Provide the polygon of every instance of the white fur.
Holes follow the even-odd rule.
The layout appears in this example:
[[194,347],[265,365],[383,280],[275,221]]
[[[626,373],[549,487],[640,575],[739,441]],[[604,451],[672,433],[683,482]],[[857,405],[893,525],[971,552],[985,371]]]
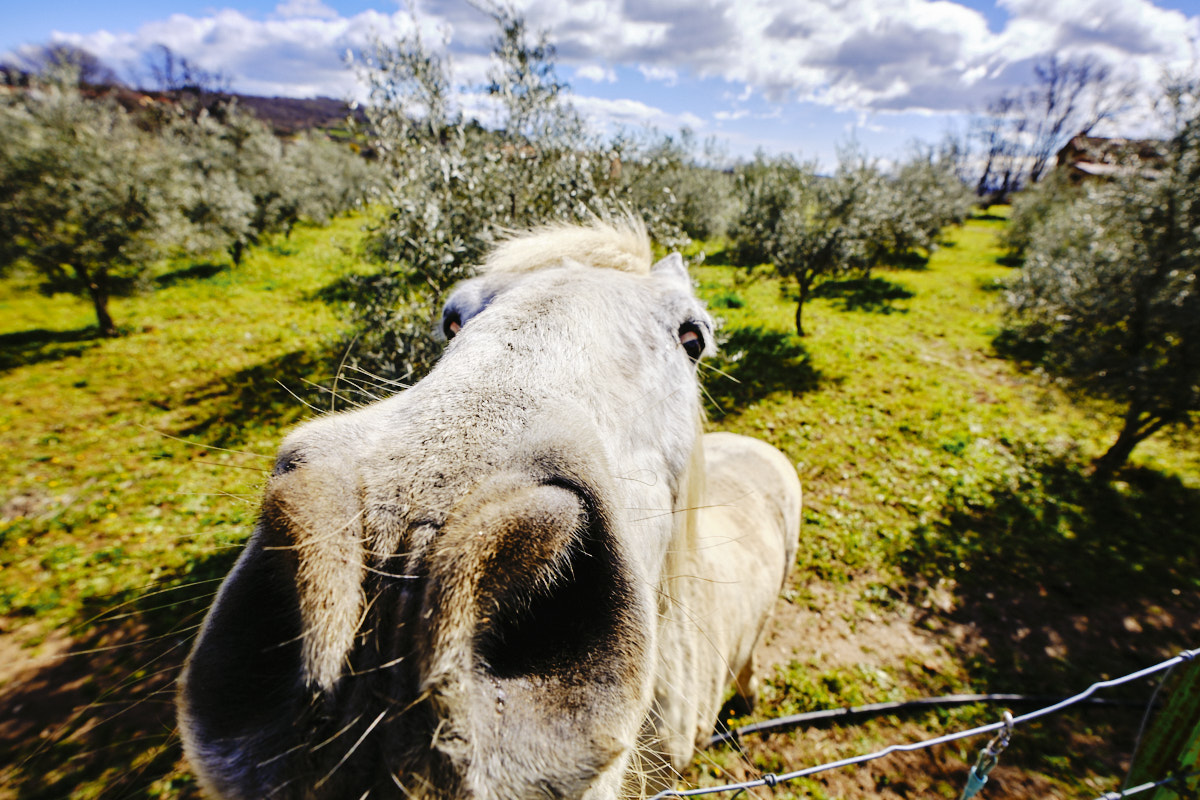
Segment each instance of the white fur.
[[[654,266],[641,224],[599,224],[584,228],[555,228],[513,238],[489,257],[482,276],[464,284],[446,304],[463,324],[431,375],[407,391],[362,410],[317,420],[291,434],[281,449],[282,474],[272,479],[256,538],[218,598],[217,608],[249,592],[246,575],[267,574],[272,541],[291,542],[305,646],[296,653],[298,677],[333,717],[369,720],[387,705],[339,707],[383,691],[351,675],[385,622],[411,640],[412,653],[387,686],[412,686],[390,702],[438,716],[437,729],[420,740],[455,778],[455,790],[407,777],[406,793],[502,800],[558,795],[599,800],[655,791],[670,783],[667,772],[638,776],[636,766],[682,770],[697,743],[709,735],[727,685],[753,696],[753,651],[795,553],[800,503],[799,481],[785,456],[761,442],[729,434],[700,435],[702,409],[695,366],[679,342],[681,325],[699,330],[711,351],[711,324],[677,254]],[[186,750],[204,785],[217,797],[246,797],[281,780],[261,764],[289,764],[278,752],[306,746],[299,724],[280,719],[276,734],[260,733],[261,722],[231,728],[204,689],[226,669],[253,670],[261,648],[246,646],[224,665],[223,642],[232,639],[234,608],[217,621],[207,620],[181,683],[180,716]],[[595,618],[608,658],[593,662],[583,650],[543,676],[493,670],[476,651],[497,615],[526,613],[504,599],[511,586],[557,587],[596,565],[619,570],[622,610]],[[285,772],[295,796],[359,796],[377,762],[368,760],[330,770],[322,791],[304,795],[304,777]],[[372,574],[385,570],[418,577],[392,617],[378,616],[385,601],[363,590]],[[364,739],[408,742],[406,709]],[[608,544],[566,569],[563,553],[540,555],[541,549],[598,547],[588,535]],[[405,751],[401,773],[420,772],[423,756]],[[518,553],[510,576],[497,565],[505,553]],[[541,510],[522,499],[542,497],[555,507]]]

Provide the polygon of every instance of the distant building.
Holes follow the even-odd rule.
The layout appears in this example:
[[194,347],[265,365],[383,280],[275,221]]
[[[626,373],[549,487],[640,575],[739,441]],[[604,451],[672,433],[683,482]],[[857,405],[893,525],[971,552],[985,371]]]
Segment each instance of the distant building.
[[1122,138],[1105,138],[1080,135],[1074,136],[1058,153],[1056,161],[1057,168],[1065,171],[1072,182],[1079,183],[1088,180],[1106,180],[1118,176],[1139,173],[1146,178],[1155,179],[1165,165],[1164,142],[1157,140],[1138,140]]

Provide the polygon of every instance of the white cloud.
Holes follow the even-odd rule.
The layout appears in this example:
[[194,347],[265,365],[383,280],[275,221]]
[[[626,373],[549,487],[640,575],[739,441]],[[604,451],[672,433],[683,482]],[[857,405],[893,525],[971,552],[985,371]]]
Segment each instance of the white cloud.
[[339,16],[337,12],[319,0],[287,0],[276,7],[275,12],[277,16],[285,18],[306,17],[325,19],[335,19]]
[[638,69],[645,79],[649,81],[663,83],[668,86],[674,86],[678,80],[678,71],[669,67],[653,65],[639,64]]
[[[282,13],[264,20],[253,19],[235,10],[226,9],[201,18],[180,14],[145,24],[135,32],[118,34],[104,31],[88,34],[63,34],[56,38],[89,50],[108,63],[136,71],[142,56],[161,44],[205,69],[231,77],[235,90],[251,93],[309,96],[316,94],[343,97],[359,91],[355,77],[344,61],[346,52],[367,47],[373,35],[388,38],[405,34],[413,28],[409,16],[368,11],[349,18],[324,19],[310,15],[286,16]],[[294,1],[288,5],[294,10],[304,8],[318,13],[320,3]]]
[[623,128],[650,128],[667,131],[674,131],[684,127],[697,131],[703,131],[706,127],[704,120],[692,112],[672,113],[634,99],[611,99],[586,96],[575,96],[572,101],[577,110],[593,127],[610,131]]
[[574,73],[579,78],[596,83],[615,83],[617,79],[616,73],[613,69],[600,66],[599,64],[586,64],[576,69]]
[[845,0],[839,3],[790,0],[643,0],[635,5],[613,0],[590,0],[569,5],[552,0],[528,0],[521,5],[532,24],[549,28],[566,63],[604,58],[608,63],[636,66],[648,79],[678,81],[684,77],[717,78],[742,86],[774,102],[806,100],[841,109],[924,112],[960,111],[980,105],[986,96],[1027,80],[1032,61],[1052,55],[1071,56],[1092,53],[1152,79],[1163,63],[1186,64],[1189,36],[1200,34],[1200,18],[1159,8],[1146,0],[998,0],[1010,16],[1004,30],[994,33],[981,13],[951,0]]
[[[693,109],[698,118],[731,119],[752,96],[773,104],[805,101],[840,110],[931,113],[955,112],[980,107],[988,96],[1029,79],[1031,65],[1040,57],[1095,54],[1152,83],[1165,65],[1186,66],[1192,54],[1189,38],[1200,37],[1200,17],[1158,8],[1148,0],[997,0],[1010,17],[1002,30],[994,33],[981,13],[950,0],[844,0],[838,3],[803,0],[643,0],[636,4],[615,0],[524,0],[519,4],[532,29],[548,28],[565,74],[596,83],[615,83],[619,68],[637,69],[649,81],[675,87],[695,79],[716,79],[728,89],[707,99],[708,107]],[[340,96],[356,90],[355,80],[340,59],[345,50],[364,47],[373,32],[386,38],[407,32],[414,25],[408,14],[366,11],[347,18],[336,15],[322,0],[283,0],[271,16],[260,20],[230,9],[203,16],[174,15],[131,32],[58,35],[116,65],[134,63],[155,44],[162,43],[201,66],[232,76],[239,90],[299,95],[312,92]],[[489,68],[488,52],[496,31],[489,17],[459,0],[427,0],[420,9],[427,42],[451,37],[455,68],[463,82],[482,82]]]

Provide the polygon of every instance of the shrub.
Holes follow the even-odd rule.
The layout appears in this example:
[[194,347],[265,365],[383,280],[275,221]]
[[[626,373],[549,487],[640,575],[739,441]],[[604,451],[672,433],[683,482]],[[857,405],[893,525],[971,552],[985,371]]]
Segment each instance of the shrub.
[[93,305],[101,334],[114,337],[118,330],[107,308],[115,284],[140,280],[149,263],[181,239],[183,226],[173,194],[183,169],[175,153],[160,140],[140,130],[117,103],[109,98],[90,100],[80,95],[77,76],[69,67],[36,80],[28,91],[0,94],[0,220],[0,270],[24,263],[36,269],[52,287],[88,296]]
[[1124,424],[1114,445],[1094,463],[1098,474],[1107,476],[1122,465],[1138,443],[1168,425],[1188,423],[1200,409],[1200,114],[1182,116],[1161,174],[1148,179],[1139,168],[1130,168],[1111,182],[1094,184],[1054,205],[1046,203],[1036,211],[1044,218],[1032,225],[1024,268],[1008,294],[1010,314],[1007,336],[1018,345],[1035,344],[1044,367],[1077,389],[1114,399],[1123,407]]

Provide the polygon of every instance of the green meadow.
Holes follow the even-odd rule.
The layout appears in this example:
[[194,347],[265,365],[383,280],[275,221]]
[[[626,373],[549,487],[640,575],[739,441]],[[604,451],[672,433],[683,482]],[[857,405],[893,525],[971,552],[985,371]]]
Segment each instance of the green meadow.
[[[1139,446],[1128,466],[1107,484],[1091,478],[1087,465],[1117,437],[1117,410],[1093,399],[1071,395],[1032,368],[995,353],[1007,267],[994,235],[1007,223],[1003,208],[948,231],[944,246],[900,269],[876,269],[870,276],[825,282],[805,312],[806,338],[793,335],[794,298],[765,269],[742,271],[726,264],[723,242],[701,243],[707,257],[692,272],[714,315],[722,319],[723,354],[703,369],[710,427],[755,435],[780,447],[796,464],[806,493],[798,562],[764,648],[764,686],[754,714],[724,719],[732,726],[820,708],[966,692],[1001,692],[1057,698],[1200,645],[1200,436],[1188,430],[1163,433]],[[29,277],[0,280],[0,736],[0,798],[197,797],[173,728],[172,683],[208,601],[253,525],[265,470],[280,439],[294,424],[335,407],[329,394],[345,337],[337,289],[350,273],[371,271],[360,255],[365,217],[295,230],[249,252],[242,266],[168,261],[154,270],[152,290],[115,298],[111,310],[124,335],[114,340],[96,337],[90,304],[66,295],[43,296]],[[983,796],[1090,798],[1119,787],[1153,679],[1111,693],[1125,704],[1083,708],[1020,728]],[[700,755],[686,779],[708,785],[803,767],[998,720],[1001,706],[978,704],[751,736]],[[820,775],[756,797],[957,797],[982,741],[972,740]],[[376,393],[369,376],[341,375],[338,408]]]

